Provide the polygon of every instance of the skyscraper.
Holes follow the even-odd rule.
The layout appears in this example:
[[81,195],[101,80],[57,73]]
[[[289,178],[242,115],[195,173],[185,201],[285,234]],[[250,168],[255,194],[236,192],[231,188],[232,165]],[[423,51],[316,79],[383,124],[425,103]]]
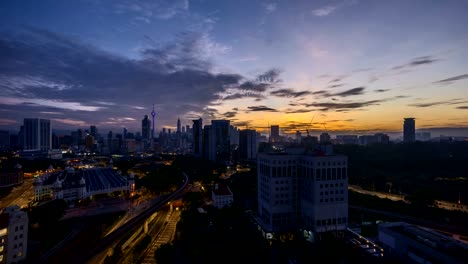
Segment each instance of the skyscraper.
[[229,132],[230,122],[229,120],[212,120],[211,124],[212,126],[212,131],[211,136],[214,136],[215,150],[215,160],[219,162],[226,162],[230,160],[230,136]]
[[50,120],[46,119],[28,118],[24,118],[24,150],[39,150],[46,151],[51,149],[51,137]]
[[414,142],[415,140],[415,118],[404,118],[403,131],[403,141],[406,142]]
[[177,123],[177,129],[176,133],[181,133],[182,132],[181,129],[181,125],[180,118],[178,118]]
[[90,133],[96,140],[98,132],[96,125],[95,127],[95,125],[91,125],[90,128]]
[[246,129],[244,130],[240,130],[239,135],[239,150],[240,158],[243,159],[248,160],[252,160],[257,158],[257,151],[258,147],[257,140],[257,134],[255,130]]
[[143,120],[142,121],[142,138],[147,140],[150,139],[150,132],[151,122],[148,117],[148,115],[145,115]]
[[193,120],[193,154],[196,156],[202,156],[203,152],[202,130],[202,120],[201,118],[197,120]]
[[279,130],[279,126],[277,125],[272,125],[271,128],[270,138],[270,142],[278,142],[280,141]]
[[151,139],[154,140],[155,128],[155,116],[156,114],[154,110],[154,105],[153,103],[153,108],[151,113],[152,117],[152,124]]
[[323,132],[325,133],[320,134],[320,143],[322,144],[326,143],[330,143],[331,141],[331,136],[327,133]]

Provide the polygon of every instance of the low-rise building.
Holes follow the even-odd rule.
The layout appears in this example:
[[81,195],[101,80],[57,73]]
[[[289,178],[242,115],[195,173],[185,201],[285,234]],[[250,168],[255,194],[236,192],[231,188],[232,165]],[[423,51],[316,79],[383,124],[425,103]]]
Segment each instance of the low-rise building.
[[67,201],[73,201],[88,198],[93,195],[109,193],[120,191],[125,192],[132,192],[134,189],[134,176],[124,177],[111,168],[97,168],[76,170],[69,167],[66,170],[43,174],[34,180],[34,201],[40,201],[52,199],[63,199]]
[[9,206],[4,209],[0,216],[0,263],[17,263],[25,261],[27,253],[28,229],[28,216],[26,212],[20,210],[19,206]]
[[230,189],[227,185],[221,184],[215,184],[215,185],[212,191],[212,195],[213,205],[217,208],[230,207],[233,201],[233,195]]
[[430,229],[417,226],[402,222],[389,223],[379,224],[378,229],[378,239],[382,245],[387,255],[398,257],[403,263],[465,263],[468,259],[468,244],[456,240],[450,237]]

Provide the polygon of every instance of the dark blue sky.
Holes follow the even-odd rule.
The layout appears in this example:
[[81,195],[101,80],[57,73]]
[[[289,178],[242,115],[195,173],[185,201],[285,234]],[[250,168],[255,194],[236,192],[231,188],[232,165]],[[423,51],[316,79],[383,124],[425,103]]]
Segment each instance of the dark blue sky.
[[35,116],[52,119],[56,129],[94,124],[103,128],[124,127],[138,129],[143,115],[148,114],[154,102],[158,115],[157,127],[174,126],[178,115],[186,125],[193,118],[200,116],[206,119],[228,117],[238,126],[262,127],[275,122],[291,132],[306,127],[314,115],[317,130],[326,122],[328,130],[400,131],[402,117],[415,116],[419,128],[438,127],[468,127],[468,27],[468,1],[360,1],[356,0],[334,1],[141,1],[119,0],[115,1],[83,0],[79,1],[0,1],[0,127],[16,129],[25,117]]

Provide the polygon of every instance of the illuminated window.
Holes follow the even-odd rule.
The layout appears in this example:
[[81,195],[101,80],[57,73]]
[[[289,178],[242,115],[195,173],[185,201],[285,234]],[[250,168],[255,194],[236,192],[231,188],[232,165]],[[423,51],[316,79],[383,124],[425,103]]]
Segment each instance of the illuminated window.
[[7,228],[3,228],[5,229],[0,229],[0,236],[2,236],[7,235],[8,231],[7,233]]

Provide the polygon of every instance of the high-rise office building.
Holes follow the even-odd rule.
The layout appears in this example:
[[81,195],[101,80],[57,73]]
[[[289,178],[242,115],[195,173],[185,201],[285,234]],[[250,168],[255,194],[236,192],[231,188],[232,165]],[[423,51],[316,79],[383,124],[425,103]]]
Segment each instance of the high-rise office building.
[[303,232],[318,233],[329,231],[341,231],[346,230],[348,220],[347,157],[333,154],[332,145],[322,145],[320,151],[307,153],[304,149],[288,149],[283,153],[259,153],[257,161],[258,179],[258,216],[257,220],[267,237],[274,237],[277,233],[297,231],[301,228]]
[[203,132],[203,157],[210,160],[220,162],[226,162],[230,160],[230,145],[229,126],[230,120],[212,120],[211,125],[205,125]]
[[151,122],[148,117],[148,115],[145,115],[143,120],[142,121],[142,138],[145,139],[150,139],[150,138],[151,132],[150,134],[151,128]]
[[255,130],[246,129],[244,130],[240,130],[239,135],[239,155],[241,159],[250,160],[256,159],[257,157],[257,151],[258,147],[257,140],[257,134]]
[[279,142],[280,140],[279,130],[279,126],[277,125],[273,125],[271,126],[270,137],[270,142],[274,143],[275,142]]
[[331,136],[327,133],[322,133],[320,136],[320,143],[322,144],[331,143]]
[[95,138],[97,138],[98,134],[98,131],[96,126],[95,125],[91,125],[90,128],[90,134]]
[[24,150],[39,150],[46,151],[51,149],[51,135],[50,120],[46,119],[29,118],[25,118],[23,126],[24,128]]
[[403,141],[406,142],[414,142],[415,140],[415,118],[404,118],[403,131]]
[[182,132],[181,129],[181,123],[180,118],[178,118],[177,123],[177,129],[176,133],[181,133]]
[[7,130],[0,130],[0,149],[5,148],[5,149],[10,147],[10,132]]
[[211,124],[212,126],[212,136],[214,136],[215,148],[215,160],[219,162],[226,162],[230,160],[230,136],[229,132],[230,122],[229,120],[212,120]]
[[203,155],[203,151],[202,128],[202,120],[201,118],[197,120],[193,120],[193,129],[192,127],[193,133],[193,153],[195,156],[199,156],[199,157]]

